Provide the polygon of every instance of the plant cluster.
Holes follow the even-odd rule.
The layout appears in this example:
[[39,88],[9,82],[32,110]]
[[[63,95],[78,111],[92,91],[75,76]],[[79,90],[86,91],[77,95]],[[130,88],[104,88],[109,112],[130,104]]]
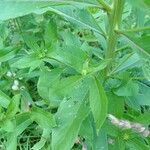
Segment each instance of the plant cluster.
[[103,150],[150,150],[150,133],[149,129],[150,121],[150,0],[35,0],[1,0],[0,3],[0,149],[3,150]]

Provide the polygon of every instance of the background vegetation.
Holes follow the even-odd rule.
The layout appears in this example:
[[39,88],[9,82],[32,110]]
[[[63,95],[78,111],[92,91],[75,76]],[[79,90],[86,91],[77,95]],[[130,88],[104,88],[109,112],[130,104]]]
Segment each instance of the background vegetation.
[[150,119],[150,0],[49,0],[1,0],[0,3],[0,150],[7,150],[75,150],[150,150],[150,133],[149,129]]

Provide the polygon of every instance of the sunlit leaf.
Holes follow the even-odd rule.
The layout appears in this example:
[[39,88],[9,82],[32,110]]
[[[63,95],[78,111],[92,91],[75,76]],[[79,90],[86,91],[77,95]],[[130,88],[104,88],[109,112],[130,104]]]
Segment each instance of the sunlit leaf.
[[56,126],[56,123],[53,115],[49,112],[43,110],[43,109],[35,107],[34,106],[31,110],[31,119],[39,124],[39,126],[43,128],[44,129],[48,129],[50,130],[51,128]]
[[7,108],[11,100],[11,98],[4,93],[5,92],[0,91],[0,105],[3,107]]
[[97,130],[99,131],[105,120],[107,115],[107,109],[108,105],[107,98],[106,94],[100,82],[99,82],[96,78],[91,80],[90,89],[90,105],[94,118],[96,125]]
[[58,149],[59,150],[63,149],[68,150],[70,150],[74,143],[78,135],[79,130],[83,120],[85,119],[88,114],[89,111],[87,106],[86,105],[86,98],[88,97],[82,97],[84,96],[80,97],[85,99],[72,99],[67,101],[63,101],[61,104],[57,113],[57,116],[58,126],[53,130],[52,135],[52,150]]
[[46,143],[47,139],[50,135],[50,134],[49,130],[45,129],[44,128],[43,133],[39,142],[34,145],[31,149],[34,150],[39,150],[44,147],[45,143]]

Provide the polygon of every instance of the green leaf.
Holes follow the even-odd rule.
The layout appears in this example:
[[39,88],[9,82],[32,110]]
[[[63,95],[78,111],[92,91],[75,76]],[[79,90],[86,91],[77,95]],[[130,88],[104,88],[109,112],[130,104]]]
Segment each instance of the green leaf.
[[15,57],[16,53],[16,49],[15,49],[11,47],[5,47],[7,48],[0,49],[0,62],[5,62],[9,60],[10,60]]
[[134,54],[125,55],[121,61],[120,60],[117,61],[120,61],[119,63],[117,62],[118,65],[114,68],[110,74],[115,73],[116,73],[127,70],[128,69],[130,69],[138,65],[139,65],[140,60],[139,55],[137,55],[136,53]]
[[129,144],[130,148],[132,148],[134,150],[149,150],[150,146],[149,148],[149,144],[148,146],[143,139],[136,137],[138,138],[133,138],[128,140],[127,143],[128,146]]
[[150,60],[146,59],[143,58],[142,61],[142,68],[144,75],[145,78],[149,81],[150,81]]
[[126,37],[125,38],[129,44],[130,44],[134,51],[135,50],[138,54],[139,52],[140,56],[145,58],[150,59],[150,45],[149,43],[150,35],[146,35],[141,37],[136,37],[133,33],[133,35],[125,33],[122,34]]
[[4,118],[1,122],[1,126],[2,130],[9,132],[13,132],[15,128],[14,122],[9,118]]
[[79,37],[74,34],[70,32],[65,32],[65,31],[61,33],[61,35],[64,41],[65,45],[74,46],[75,45],[77,47],[81,47],[81,42],[79,38],[77,38]]
[[89,149],[93,149],[94,145],[93,140],[94,142],[95,133],[94,135],[93,122],[94,124],[93,119],[90,114],[82,123],[79,134],[82,138],[83,136],[86,142],[88,150]]
[[76,7],[81,7],[81,8],[89,6],[90,7],[99,7],[97,1],[96,0],[90,1],[92,0],[62,0],[64,1],[60,0],[56,0],[59,2],[63,2],[63,4],[67,4],[68,6],[68,4],[78,6]]
[[[23,114],[16,115],[14,119],[12,121],[9,119],[3,121],[3,125],[2,127],[5,131],[10,132],[11,132],[9,136],[8,134],[8,140],[7,144],[8,148],[11,148],[12,145],[12,147],[15,146],[16,143],[15,143],[17,139],[17,136],[21,134],[32,122],[32,120],[30,118],[30,114],[28,113],[21,113]],[[11,136],[15,138],[13,139],[11,139]]]
[[103,60],[98,64],[96,65],[98,66],[91,67],[87,69],[89,73],[93,73],[92,74],[100,71],[107,67],[108,63],[109,65],[110,60]]
[[31,119],[37,123],[40,127],[44,129],[48,129],[50,130],[51,128],[56,126],[56,124],[54,116],[49,112],[37,107],[33,107],[31,110]]
[[148,125],[150,124],[150,112],[146,112],[143,114],[141,114],[137,117],[134,119],[140,123]]
[[38,10],[43,8],[44,7],[52,5],[52,3],[45,1],[36,1],[38,2],[31,1],[15,0],[11,0],[7,1],[7,0],[5,1],[1,1],[0,4],[0,20],[6,20],[14,18],[19,17],[30,14],[31,13],[38,11]]
[[49,130],[45,129],[44,128],[43,133],[39,142],[38,142],[30,149],[35,150],[41,150],[44,146],[47,140],[47,139],[50,135],[50,134]]
[[108,103],[106,94],[101,84],[97,79],[98,78],[92,79],[94,78],[91,78],[90,87],[90,105],[94,118],[96,125],[97,131],[99,131],[105,120],[107,115],[107,108]]
[[102,129],[102,131],[101,129],[98,135],[95,139],[95,145],[94,143],[95,147],[95,150],[108,150],[108,144],[106,131]]
[[17,148],[17,137],[15,133],[14,132],[10,134],[9,134],[7,138],[8,142],[7,140],[6,146],[6,150],[13,150],[11,149],[16,150]]
[[29,55],[21,57],[21,58],[12,64],[11,63],[11,67],[17,68],[20,69],[26,68],[30,68],[30,67],[34,69],[35,68],[36,68],[40,65],[42,61],[38,58],[37,57],[35,54],[31,54],[33,55]]
[[55,23],[54,19],[51,19],[51,21],[49,21],[46,25],[44,36],[45,45],[48,49],[48,47],[53,45],[56,44],[57,38],[58,40],[57,26],[56,21]]
[[78,9],[73,6],[55,6],[57,7],[53,7],[49,8],[49,10],[66,18],[70,21],[76,24],[79,24],[81,28],[81,26],[82,26],[86,28],[90,29],[101,34],[103,32],[102,30],[96,22],[95,20],[89,12],[84,9],[80,10],[82,9]]
[[[33,13],[41,14],[48,11],[51,11],[64,17],[65,17],[71,21],[72,21],[75,23],[77,23],[85,27],[93,30],[99,33],[101,33],[102,30],[101,29],[96,22],[90,13],[89,13],[85,10],[77,9],[76,7],[72,6],[67,6],[69,5],[63,6],[51,6],[55,3],[51,2],[42,1],[38,2],[31,2],[25,1],[27,2],[21,1],[23,2],[15,0],[17,1],[13,2],[15,1],[8,1],[0,2],[0,11],[1,9],[0,14],[0,20],[7,20],[9,19],[18,17],[23,16],[28,14]],[[60,3],[56,4],[57,5]]]
[[37,40],[35,36],[33,35],[23,34],[22,37],[23,35],[23,39],[25,43],[31,50],[35,52],[39,52],[40,50],[40,48],[38,44],[37,45]]
[[61,78],[60,74],[62,73],[62,70],[58,69],[54,69],[51,71],[44,71],[42,72],[38,82],[38,91],[41,97],[50,102],[55,101],[57,101],[63,98],[67,94],[76,86],[77,86],[78,82],[82,79],[81,76],[78,75],[66,77],[67,78]]
[[150,99],[149,101],[150,94],[150,90],[149,86],[146,85],[142,83],[140,83],[139,86],[139,92],[138,96],[137,94],[135,98],[137,102],[141,105],[146,105],[150,106]]
[[64,45],[66,46],[62,46],[62,48],[57,48],[57,50],[51,53],[50,56],[51,57],[68,66],[73,68],[80,73],[82,73],[83,65],[85,62],[87,58],[87,56],[85,52],[83,51],[78,47],[71,45]]
[[74,143],[78,135],[78,133],[80,129],[80,127],[83,121],[86,117],[88,115],[89,109],[86,104],[86,100],[87,98],[84,93],[84,98],[83,95],[78,99],[74,98],[67,101],[63,101],[60,106],[56,115],[57,117],[58,126],[52,131],[52,150],[62,150],[62,149],[66,150],[70,150]]
[[6,118],[10,118],[14,117],[17,112],[18,112],[19,108],[18,109],[20,98],[20,94],[16,95],[15,95],[9,104],[6,112]]
[[23,113],[16,115],[15,119],[16,117],[16,124],[15,131],[13,132],[15,132],[17,136],[21,134],[32,122],[31,118],[30,117],[30,113],[26,112],[24,113]]
[[2,107],[7,108],[11,100],[11,98],[4,93],[5,92],[0,91],[0,104]]
[[50,101],[51,99],[55,99],[57,96],[53,91],[54,89],[52,88],[55,84],[60,78],[60,76],[62,72],[63,71],[59,69],[55,69],[51,71],[45,70],[43,70],[40,75],[37,86],[39,95],[44,99]]
[[139,90],[138,84],[134,82],[132,80],[128,81],[125,85],[123,85],[113,92],[117,95],[120,96],[136,96],[138,94]]
[[77,4],[79,6],[92,6],[97,7],[96,3],[87,1],[87,2],[80,0],[79,0],[75,2],[71,0],[63,0],[65,1],[60,0],[54,1],[56,0],[46,1],[43,0],[39,1],[31,1],[15,0],[11,0],[7,1],[1,1],[0,4],[0,20],[6,20],[14,18],[19,17],[30,14],[31,13],[36,13],[40,10],[44,11],[44,12],[48,10],[44,8],[46,8],[50,6],[64,4]]
[[142,9],[144,11],[149,11],[150,5],[150,1],[148,0],[139,0],[133,1],[135,0],[129,0],[129,1],[132,5],[137,7],[138,8]]
[[125,100],[126,104],[134,110],[139,111],[140,111],[141,107],[139,103],[136,99],[136,97],[126,97]]
[[109,114],[111,114],[119,118],[121,118],[124,112],[124,99],[123,98],[116,95],[111,92],[109,92],[108,94],[107,92],[108,102],[108,110]]
[[[0,3],[0,102],[0,149],[13,150],[21,149],[46,150],[79,150],[83,149],[94,150],[123,150],[127,149],[136,150],[149,150],[149,137],[142,136],[142,133],[135,133],[130,130],[122,130],[106,119],[108,113],[113,115],[120,119],[138,122],[148,127],[150,123],[149,114],[150,98],[150,89],[149,85],[150,75],[150,49],[149,38],[150,40],[149,28],[149,0],[132,0],[133,6],[125,0],[43,0],[38,1],[28,0],[1,0]],[[16,91],[12,89],[15,80],[19,80],[19,90]],[[105,57],[107,50],[111,52]],[[123,9],[123,2],[126,2]],[[80,141],[78,144],[77,139]]]

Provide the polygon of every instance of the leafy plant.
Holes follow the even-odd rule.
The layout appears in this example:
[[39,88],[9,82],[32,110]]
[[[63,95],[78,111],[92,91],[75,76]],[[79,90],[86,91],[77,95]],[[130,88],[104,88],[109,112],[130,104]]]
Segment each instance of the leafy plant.
[[36,1],[10,0],[5,0],[0,2],[0,102],[0,149],[5,150],[25,150],[29,149],[38,150],[106,150],[150,150],[149,128],[150,122],[150,51],[150,18],[149,11],[150,5],[149,0],[81,0],[51,0],[47,1],[43,0]]

